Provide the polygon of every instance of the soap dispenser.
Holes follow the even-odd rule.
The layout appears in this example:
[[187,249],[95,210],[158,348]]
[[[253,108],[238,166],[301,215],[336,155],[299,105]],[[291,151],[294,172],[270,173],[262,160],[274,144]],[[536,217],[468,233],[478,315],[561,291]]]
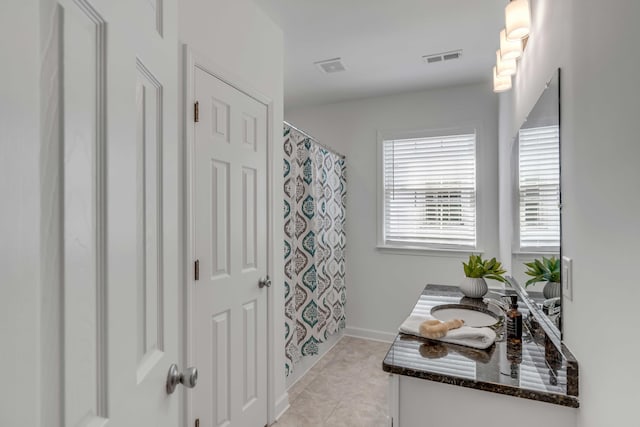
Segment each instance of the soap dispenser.
[[507,339],[512,342],[514,341],[521,342],[522,336],[522,315],[520,311],[518,311],[518,297],[515,295],[510,296],[511,300],[510,308],[506,314],[506,319]]
[[507,340],[507,359],[510,364],[510,370],[509,374],[512,379],[518,380],[520,376],[520,365],[522,362],[522,344],[521,340],[511,339],[513,340]]

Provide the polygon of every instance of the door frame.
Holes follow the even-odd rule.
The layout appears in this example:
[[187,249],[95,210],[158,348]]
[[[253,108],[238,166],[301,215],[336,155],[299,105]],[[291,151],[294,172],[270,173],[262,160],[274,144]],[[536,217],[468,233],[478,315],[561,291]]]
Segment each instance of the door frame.
[[[184,182],[182,186],[184,192],[182,213],[184,229],[183,243],[185,248],[183,262],[183,268],[185,288],[180,292],[182,300],[180,317],[183,322],[183,354],[185,367],[194,365],[194,345],[193,326],[191,320],[193,289],[195,284],[194,275],[195,243],[193,215],[194,211],[194,170],[195,136],[194,127],[195,79],[194,79],[196,68],[201,69],[267,107],[267,169],[266,173],[267,197],[267,275],[274,277],[274,255],[272,250],[274,219],[273,205],[274,187],[273,159],[274,151],[274,104],[273,100],[207,56],[196,51],[187,44],[181,42],[181,79],[183,96],[181,96],[183,113],[182,136],[184,140],[183,164],[184,168],[182,175]],[[268,286],[267,291],[267,424],[272,423],[277,415],[276,411],[274,371],[275,352],[274,339],[276,332],[273,288]],[[189,392],[184,392],[183,417],[185,427],[190,425],[193,416],[193,400]]]

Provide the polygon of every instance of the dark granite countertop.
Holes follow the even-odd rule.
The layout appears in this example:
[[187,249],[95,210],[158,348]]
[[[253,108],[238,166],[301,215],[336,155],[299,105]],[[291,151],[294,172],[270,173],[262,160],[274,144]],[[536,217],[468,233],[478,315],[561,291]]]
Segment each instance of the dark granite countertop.
[[[504,322],[496,326],[498,338],[495,344],[486,350],[479,350],[468,347],[435,341],[403,334],[397,335],[383,362],[383,370],[391,373],[529,399],[575,408],[579,406],[578,395],[578,369],[577,362],[564,346],[558,347],[552,340],[538,335],[534,338],[526,329],[521,345],[511,345],[504,338]],[[455,286],[427,285],[414,308],[427,313],[436,305],[461,303],[463,296]],[[520,307],[524,317],[527,313],[525,308]]]

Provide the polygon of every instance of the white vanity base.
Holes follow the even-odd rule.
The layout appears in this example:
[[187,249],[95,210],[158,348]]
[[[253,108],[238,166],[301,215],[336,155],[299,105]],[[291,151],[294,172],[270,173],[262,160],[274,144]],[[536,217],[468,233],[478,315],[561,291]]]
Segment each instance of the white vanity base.
[[465,426],[478,427],[576,427],[577,409],[516,397],[430,381],[401,375],[391,374],[389,385],[389,409],[391,425],[395,427],[461,427]]

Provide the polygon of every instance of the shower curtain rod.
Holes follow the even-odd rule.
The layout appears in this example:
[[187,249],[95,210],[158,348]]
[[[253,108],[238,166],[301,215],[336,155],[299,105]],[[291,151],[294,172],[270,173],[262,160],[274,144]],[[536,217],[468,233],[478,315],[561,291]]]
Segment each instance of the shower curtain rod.
[[287,121],[283,121],[285,125],[301,133],[306,136],[312,140],[318,145],[339,156],[343,159],[346,159],[346,156],[340,153],[334,149],[320,142],[319,141],[319,140],[308,133],[294,126],[288,122]]

